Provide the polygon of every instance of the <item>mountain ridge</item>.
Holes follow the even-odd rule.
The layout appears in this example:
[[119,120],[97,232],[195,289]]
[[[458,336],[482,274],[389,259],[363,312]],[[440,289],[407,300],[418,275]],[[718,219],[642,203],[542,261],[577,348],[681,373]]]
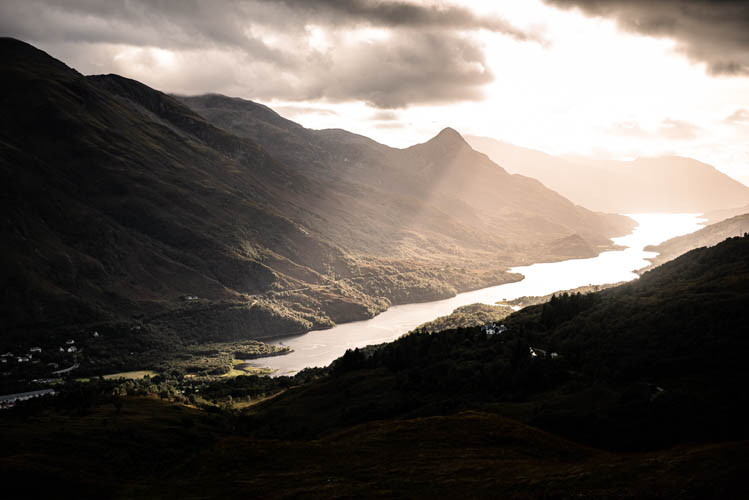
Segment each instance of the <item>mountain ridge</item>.
[[538,151],[513,145],[487,137],[468,136],[468,142],[510,171],[524,174],[538,179],[546,185],[577,203],[595,210],[623,213],[650,212],[707,212],[744,205],[749,201],[749,188],[710,165],[690,158],[675,156],[666,156],[651,158],[639,158],[633,161],[595,160],[573,161],[557,157]]
[[[368,318],[394,304],[446,298],[463,291],[519,279],[507,267],[527,260],[556,258],[546,244],[570,235],[592,222],[598,224],[581,236],[600,243],[631,228],[628,218],[591,214],[540,188],[518,184],[515,189],[539,202],[525,213],[538,219],[540,230],[528,230],[511,215],[494,221],[489,210],[469,196],[457,198],[442,190],[432,198],[423,193],[424,180],[409,167],[430,163],[416,153],[396,150],[344,131],[307,131],[259,106],[246,104],[265,118],[256,129],[269,135],[261,142],[218,127],[179,100],[130,79],[114,75],[83,76],[43,52],[16,40],[0,40],[0,94],[5,112],[0,123],[0,175],[2,179],[3,287],[3,346],[48,342],[92,328],[128,339],[133,357],[117,368],[139,369],[152,362],[151,357],[186,343],[268,337],[330,327],[333,323]],[[469,167],[506,177],[488,163]],[[488,162],[465,146],[470,161]],[[95,370],[109,362],[101,359],[82,368]],[[131,328],[143,325],[148,335],[137,336]],[[272,133],[284,139],[280,148]]]
[[749,232],[749,213],[745,213],[709,225],[693,233],[670,239],[660,244],[647,246],[646,251],[659,252],[656,256],[650,259],[651,265],[640,272],[642,272],[674,259],[692,250],[703,247],[712,247],[731,237],[742,236]]
[[[250,101],[225,97],[222,104],[216,95],[180,97],[182,101],[215,125],[238,135],[256,139],[274,134],[277,143],[266,143],[272,152],[300,170],[314,168],[323,177],[367,185],[368,189],[384,189],[384,196],[394,193],[432,197],[439,194],[453,216],[467,215],[462,220],[473,225],[486,204],[478,200],[491,200],[492,211],[505,217],[504,227],[514,227],[508,220],[522,214],[514,214],[524,202],[540,209],[545,204],[554,203],[554,209],[545,211],[544,216],[557,224],[557,237],[548,237],[549,241],[577,233],[585,237],[587,226],[599,226],[595,231],[607,232],[600,226],[603,219],[573,205],[567,200],[529,179],[519,176],[510,176],[506,171],[472,148],[456,130],[447,127],[426,142],[401,149],[392,148],[344,131],[335,133],[337,143],[330,143],[332,132],[328,130],[316,131],[295,126],[286,134],[280,134],[276,128],[268,127],[261,118],[255,118],[256,105]],[[304,162],[288,154],[295,144],[303,143],[307,154]],[[586,224],[562,228],[577,217],[586,220]],[[607,243],[589,233],[587,238],[595,246]],[[524,201],[516,193],[521,190],[535,197]]]

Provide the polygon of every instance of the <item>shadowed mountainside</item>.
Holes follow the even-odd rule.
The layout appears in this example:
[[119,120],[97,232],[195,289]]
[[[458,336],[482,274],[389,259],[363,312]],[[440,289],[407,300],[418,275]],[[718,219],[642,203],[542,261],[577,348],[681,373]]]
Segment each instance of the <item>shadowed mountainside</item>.
[[688,443],[749,439],[743,417],[748,398],[743,388],[749,381],[749,369],[744,360],[749,341],[744,332],[749,315],[749,236],[731,238],[712,248],[697,249],[644,274],[639,280],[592,294],[561,294],[545,304],[528,307],[504,319],[507,331],[489,336],[476,327],[432,333],[417,331],[386,345],[349,351],[331,365],[331,376],[285,392],[270,402],[258,405],[248,416],[248,427],[264,436],[311,437],[323,435],[332,430],[375,420],[443,415],[470,409],[494,411],[587,445],[616,450],[643,450]]
[[[285,155],[273,156],[276,143],[267,137],[258,142],[214,126],[178,100],[132,80],[113,75],[85,77],[28,44],[12,39],[0,39],[0,98],[4,111],[0,124],[0,183],[2,187],[3,282],[2,321],[4,345],[38,345],[37,334],[55,336],[52,345],[74,332],[102,324],[146,325],[140,338],[128,334],[136,352],[165,350],[182,342],[271,337],[369,317],[393,304],[445,298],[461,291],[518,279],[505,271],[508,266],[531,260],[566,258],[570,253],[555,254],[554,242],[578,234],[590,243],[573,247],[571,253],[595,253],[608,236],[625,233],[633,222],[623,217],[598,215],[581,209],[532,180],[511,176],[468,147],[455,131],[446,131],[427,143],[401,152],[342,131],[324,131],[316,153],[305,143],[283,143]],[[472,182],[497,189],[513,202],[469,204],[447,192],[430,190],[428,180],[460,177],[457,168],[480,178]],[[335,156],[350,149],[362,157],[336,163]],[[342,174],[349,163],[357,173]]]
[[711,166],[689,158],[675,157],[642,158],[632,161],[570,161],[533,150],[516,146],[489,138],[470,136],[467,142],[509,171],[533,177],[574,202],[591,209],[620,213],[657,212],[705,212],[744,205],[749,202],[749,188],[717,170]]

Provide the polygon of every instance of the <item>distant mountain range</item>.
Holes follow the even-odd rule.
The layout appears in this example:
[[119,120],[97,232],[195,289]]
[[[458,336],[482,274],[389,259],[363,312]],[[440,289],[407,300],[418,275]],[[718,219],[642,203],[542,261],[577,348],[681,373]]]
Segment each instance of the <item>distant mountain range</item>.
[[749,204],[744,206],[735,208],[717,210],[705,213],[704,216],[709,223],[716,223],[736,216],[745,214],[749,213]]
[[243,337],[266,338],[368,317],[393,304],[447,297],[459,291],[518,279],[505,271],[509,266],[526,262],[593,255],[609,245],[608,237],[627,233],[634,223],[628,218],[594,213],[575,205],[531,178],[510,174],[473,149],[451,128],[427,142],[401,151],[341,130],[310,131],[255,103],[218,96],[177,99],[115,74],[85,77],[32,46],[13,39],[1,39],[0,191],[2,195],[2,343],[34,338],[35,332],[62,336],[90,325],[143,323],[162,333],[159,345],[140,339],[144,349],[165,349],[174,343]]
[[571,161],[537,151],[516,146],[489,138],[471,136],[466,139],[477,150],[486,154],[494,161],[511,172],[533,177],[572,201],[593,210],[621,213],[656,212],[706,212],[737,207],[749,204],[749,187],[720,172],[711,166],[692,159],[674,156],[651,158],[642,158],[632,161]]
[[739,236],[749,233],[749,212],[707,226],[695,232],[668,240],[658,245],[645,247],[647,251],[659,252],[657,256],[651,259],[652,265],[647,269],[660,265],[694,249],[702,247],[711,247],[716,245],[728,238]]

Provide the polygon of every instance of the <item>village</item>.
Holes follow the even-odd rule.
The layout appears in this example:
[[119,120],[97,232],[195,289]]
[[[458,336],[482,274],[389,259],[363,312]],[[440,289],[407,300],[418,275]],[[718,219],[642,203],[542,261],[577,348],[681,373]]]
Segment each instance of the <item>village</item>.
[[[63,378],[69,375],[80,367],[80,357],[83,351],[73,338],[69,338],[62,342],[46,347],[37,345],[26,348],[21,347],[17,349],[0,354],[0,382],[4,393],[9,388],[18,387],[35,388],[32,390],[0,396],[0,409],[5,409],[14,406],[16,402],[42,396],[55,395],[55,390],[49,387],[43,388],[39,387],[54,385],[61,382]],[[100,339],[99,331],[93,331],[88,333],[90,339]]]

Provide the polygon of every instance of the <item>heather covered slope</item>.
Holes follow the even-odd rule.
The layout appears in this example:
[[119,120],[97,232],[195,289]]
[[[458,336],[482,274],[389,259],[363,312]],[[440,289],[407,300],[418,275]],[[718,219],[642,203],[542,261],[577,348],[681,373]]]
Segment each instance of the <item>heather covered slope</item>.
[[533,177],[574,202],[591,209],[620,213],[657,212],[705,212],[745,205],[749,202],[749,188],[709,165],[690,158],[674,157],[639,158],[633,161],[572,161],[484,137],[471,137],[467,141],[477,150],[487,154],[490,158],[509,171]]

